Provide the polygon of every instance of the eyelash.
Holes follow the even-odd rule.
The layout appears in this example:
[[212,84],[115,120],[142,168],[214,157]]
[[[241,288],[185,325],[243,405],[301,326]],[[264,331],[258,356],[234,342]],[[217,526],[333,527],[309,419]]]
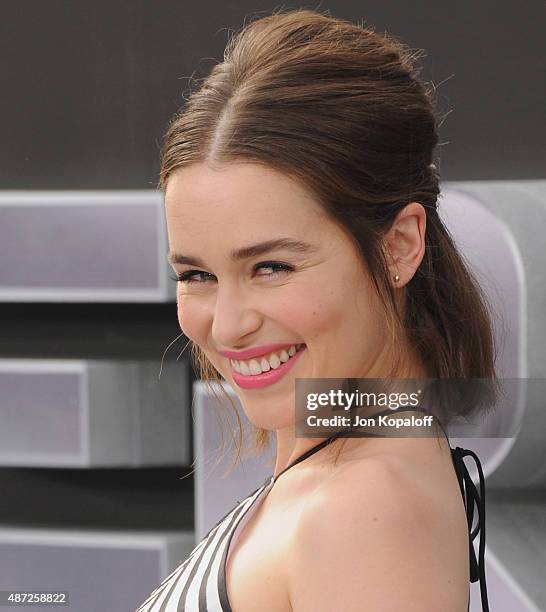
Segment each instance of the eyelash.
[[[281,273],[293,271],[293,267],[287,264],[272,261],[270,262],[262,262],[256,265],[253,269],[255,271],[262,267],[272,268],[279,267],[282,269],[277,270],[266,276],[271,277]],[[195,283],[202,284],[203,281],[190,280],[190,277],[201,274],[209,274],[205,272],[197,270],[189,270],[175,276],[170,276],[171,280],[178,282],[186,282],[191,284]]]

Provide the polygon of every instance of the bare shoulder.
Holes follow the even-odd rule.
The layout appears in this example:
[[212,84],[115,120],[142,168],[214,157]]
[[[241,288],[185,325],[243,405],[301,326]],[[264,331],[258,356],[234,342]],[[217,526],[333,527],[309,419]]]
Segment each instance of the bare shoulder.
[[464,556],[468,541],[461,538],[465,513],[455,511],[425,478],[419,478],[400,461],[393,461],[379,455],[348,462],[310,496],[300,517],[289,557],[288,590],[293,611],[298,612],[311,609],[317,612],[341,609],[350,612],[365,609],[371,612],[420,611],[466,612],[468,586]]

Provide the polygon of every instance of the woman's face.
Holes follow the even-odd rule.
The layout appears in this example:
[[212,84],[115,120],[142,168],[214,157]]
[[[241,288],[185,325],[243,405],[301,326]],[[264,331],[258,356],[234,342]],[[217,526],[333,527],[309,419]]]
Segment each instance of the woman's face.
[[[186,274],[186,280],[177,284],[178,321],[184,334],[201,348],[213,365],[235,390],[250,421],[258,427],[273,430],[289,427],[294,421],[295,378],[354,378],[379,376],[386,349],[385,318],[357,251],[347,234],[329,218],[303,186],[275,170],[256,164],[243,163],[231,164],[221,171],[212,170],[203,162],[177,170],[168,180],[165,199],[171,265],[178,276]],[[264,356],[254,358],[267,372],[253,379],[255,370],[243,370],[247,375],[235,371],[229,358],[219,351],[240,351],[260,347],[270,356],[267,345],[302,345],[306,347],[275,369],[276,361],[262,361]],[[307,246],[296,249],[282,246],[257,254],[231,259],[232,252],[282,238]],[[175,263],[179,255],[192,259],[194,263]],[[277,352],[281,362],[290,355]]]

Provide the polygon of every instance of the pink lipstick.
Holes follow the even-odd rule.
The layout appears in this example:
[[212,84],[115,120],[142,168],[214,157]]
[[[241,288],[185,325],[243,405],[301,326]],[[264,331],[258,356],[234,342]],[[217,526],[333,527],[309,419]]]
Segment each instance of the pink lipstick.
[[220,350],[219,353],[223,356],[233,360],[246,360],[265,355],[273,352],[280,351],[285,348],[287,349],[296,343],[286,344],[288,343],[281,344],[278,343],[274,344],[265,345],[254,347],[240,351]]

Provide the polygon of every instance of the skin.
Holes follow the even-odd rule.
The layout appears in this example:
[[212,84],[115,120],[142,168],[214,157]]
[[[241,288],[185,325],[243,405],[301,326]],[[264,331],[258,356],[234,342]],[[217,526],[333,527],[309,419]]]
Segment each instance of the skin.
[[[274,432],[278,443],[274,475],[321,440],[294,436],[294,378],[355,378],[382,377],[390,358],[384,314],[359,255],[346,231],[328,218],[311,194],[300,184],[273,169],[250,163],[229,164],[220,170],[198,163],[175,171],[168,180],[164,198],[170,251],[200,258],[204,265],[172,264],[176,275],[193,270],[192,282],[177,283],[177,313],[181,331],[202,349],[211,363],[233,387],[249,420],[256,426]],[[257,609],[302,611],[361,610],[363,600],[370,612],[397,610],[466,612],[468,546],[465,517],[447,441],[434,438],[347,439],[339,467],[327,469],[319,452],[282,475],[243,530],[231,554],[225,570],[232,608],[238,612]],[[307,348],[293,368],[277,383],[261,389],[242,389],[234,382],[230,363],[218,350],[239,350],[272,343],[307,344]],[[423,258],[426,217],[423,205],[412,201],[399,213],[384,242],[391,268],[390,277],[401,276],[394,286],[401,288],[411,279]],[[309,243],[313,249],[308,254],[277,250],[236,263],[227,257],[231,250],[283,236]],[[404,358],[399,377],[427,377],[421,362],[405,345],[398,348]],[[432,567],[437,582],[423,589],[424,566]],[[287,270],[256,265],[271,260],[291,267]],[[392,589],[392,575],[396,576],[396,589]]]
[[[319,205],[300,184],[270,168],[242,163],[230,165],[223,171],[213,170],[205,164],[195,164],[177,171],[169,178],[164,196],[170,251],[199,256],[207,265],[205,269],[181,263],[172,266],[176,274],[195,269],[208,274],[194,275],[191,283],[177,283],[177,307],[179,326],[186,336],[199,345],[213,365],[234,388],[249,419],[256,426],[275,432],[277,440],[276,474],[321,439],[303,439],[294,437],[294,377],[381,377],[388,358],[384,315],[356,249],[345,231],[327,217]],[[261,389],[242,389],[233,382],[230,360],[217,353],[222,349],[241,350],[252,346],[285,343],[306,343],[308,349],[282,381]],[[411,279],[423,256],[426,218],[423,206],[411,202],[399,215],[386,240],[392,259],[392,276],[397,273],[402,277],[395,285],[400,288]],[[228,260],[229,250],[285,235],[312,244],[314,253],[302,254],[279,250],[235,264]],[[272,274],[273,268],[252,269],[256,264],[268,260],[280,261],[295,269]],[[415,356],[402,373],[416,378],[423,370]]]

